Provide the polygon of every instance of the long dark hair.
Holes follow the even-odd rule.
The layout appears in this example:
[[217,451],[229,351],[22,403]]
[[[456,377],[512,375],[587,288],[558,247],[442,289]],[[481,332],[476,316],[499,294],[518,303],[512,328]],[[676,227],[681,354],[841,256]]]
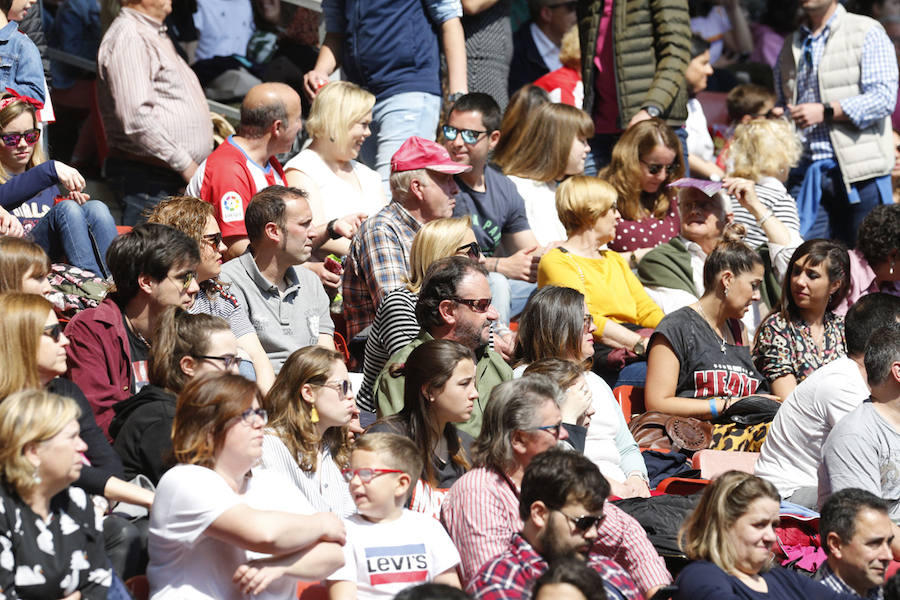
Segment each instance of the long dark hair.
[[776,310],[781,317],[787,320],[796,320],[802,317],[791,292],[791,279],[794,268],[797,262],[804,257],[808,257],[807,265],[815,267],[823,263],[830,284],[840,280],[840,285],[834,293],[830,296],[826,306],[826,312],[833,311],[844,299],[849,291],[850,283],[850,259],[846,248],[839,242],[828,239],[811,239],[800,245],[791,256],[782,284],[781,298]]
[[514,355],[517,365],[532,363],[543,358],[553,357],[578,360],[581,350],[584,312],[584,294],[571,288],[556,286],[545,286],[532,295],[520,316]]
[[[399,413],[384,419],[384,423],[401,425],[408,430],[408,435],[426,456],[430,456],[438,441],[436,432],[437,422],[429,401],[425,397],[423,390],[439,390],[445,386],[459,362],[466,359],[474,361],[474,355],[470,349],[455,341],[443,339],[426,341],[411,352],[405,364],[392,365],[389,372],[392,377],[405,376],[404,393],[404,406]],[[441,433],[446,439],[451,460],[465,470],[469,470],[470,464],[462,447],[456,428],[449,422]],[[432,460],[424,460],[423,479],[433,486],[438,484]]]

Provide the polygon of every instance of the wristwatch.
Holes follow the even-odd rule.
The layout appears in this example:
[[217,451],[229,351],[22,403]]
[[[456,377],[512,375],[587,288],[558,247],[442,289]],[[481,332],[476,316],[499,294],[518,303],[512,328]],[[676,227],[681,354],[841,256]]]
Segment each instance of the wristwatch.
[[642,337],[633,347],[632,350],[637,356],[642,356],[646,354],[646,339]]
[[649,105],[642,108],[652,117],[657,119],[661,114],[661,110],[655,106]]
[[832,123],[834,116],[834,109],[830,103],[823,103],[824,113],[824,122],[828,124]]
[[334,226],[338,219],[333,219],[329,221],[326,227],[326,232],[330,239],[334,240],[343,236],[339,233],[335,233]]

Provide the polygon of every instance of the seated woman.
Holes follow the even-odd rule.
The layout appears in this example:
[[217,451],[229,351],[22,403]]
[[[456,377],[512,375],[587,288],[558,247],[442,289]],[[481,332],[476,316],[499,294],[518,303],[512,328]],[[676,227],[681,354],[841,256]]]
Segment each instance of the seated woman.
[[[102,201],[92,200],[83,191],[85,183],[83,177],[74,169],[57,161],[46,161],[38,143],[40,135],[34,106],[20,96],[6,94],[0,102],[0,205],[10,210],[20,207],[34,224],[27,235],[46,251],[53,261],[66,262],[104,277],[109,275],[104,261],[107,249],[117,234],[115,223],[107,207]],[[70,190],[70,199],[56,202],[58,192],[57,183],[61,183]]]
[[237,599],[253,593],[255,598],[288,600],[296,597],[296,579],[319,580],[343,564],[341,545],[345,539],[344,527],[335,514],[314,512],[299,490],[279,475],[262,470],[251,470],[260,459],[267,412],[261,408],[262,395],[256,385],[237,374],[209,374],[190,380],[178,398],[172,436],[175,457],[179,464],[165,473],[160,481],[150,525],[148,578],[151,598],[204,598]]
[[847,297],[834,312],[845,314],[849,307],[865,294],[876,292],[882,292],[900,296],[900,232],[900,204],[890,204],[875,207],[863,220],[858,230],[857,247],[850,252],[851,268],[851,282]]
[[[120,459],[110,446],[95,420],[91,407],[80,388],[73,381],[61,377],[67,371],[66,348],[69,343],[49,301],[38,295],[22,293],[8,293],[0,296],[0,368],[0,400],[16,392],[29,388],[43,389],[73,400],[79,408],[78,423],[82,438],[87,444],[84,454],[89,462],[80,472],[73,484],[88,493],[103,496],[110,501],[121,501],[149,508],[153,501],[153,493],[127,482]],[[124,578],[140,573],[142,566],[141,524],[133,524],[115,514],[104,518],[104,531],[109,542],[106,549],[117,573]]]
[[[571,360],[553,357],[541,359],[530,364],[522,371],[522,376],[533,374],[545,375],[557,384],[565,394],[565,399],[560,407],[564,423],[573,422],[574,426],[584,430],[580,435],[582,439],[588,428],[595,410],[592,404],[592,395],[591,390],[585,378],[585,371],[583,365]],[[570,433],[569,437],[565,443],[577,451],[583,451],[583,445],[577,448],[573,445],[577,436]]]
[[[737,126],[729,148],[729,156],[732,162],[728,176],[748,179],[754,182],[757,197],[766,211],[764,215],[771,213],[787,228],[794,245],[799,244],[802,239],[796,201],[788,192],[784,184],[792,167],[796,165],[802,153],[802,146],[791,124],[787,120],[757,118]],[[734,222],[744,225],[747,231],[745,242],[754,249],[769,241],[767,234],[759,219],[741,204],[733,207]]]
[[[754,301],[759,300],[764,271],[761,256],[737,239],[725,239],[719,243],[706,260],[703,273],[705,292],[699,300],[668,315],[662,320],[651,338],[648,360],[648,370],[644,397],[647,410],[708,420],[714,419],[744,398],[765,393],[769,390],[767,381],[756,369],[750,357],[748,334],[740,319]],[[763,439],[754,439],[733,450],[758,450]],[[714,430],[714,438],[723,437],[729,431],[721,431],[718,437]]]
[[[538,287],[553,285],[570,287],[583,293],[589,311],[595,323],[594,339],[601,347],[630,349],[639,357],[644,357],[648,338],[641,335],[637,330],[655,328],[665,314],[650,298],[623,258],[618,253],[603,248],[614,238],[619,217],[616,188],[601,179],[587,176],[575,176],[562,183],[555,194],[557,211],[566,231],[567,239],[561,246],[546,253],[541,259],[538,272]],[[645,366],[639,361],[618,376],[624,364],[613,364],[612,359],[601,363],[595,355],[594,369],[609,382],[629,383],[642,387],[645,373]]]
[[557,215],[554,197],[557,184],[567,176],[583,173],[588,148],[587,139],[593,135],[593,125],[589,116],[581,110],[562,104],[548,103],[537,108],[530,119],[526,121],[517,144],[498,145],[494,153],[494,161],[513,182],[524,201],[528,222],[539,244],[546,245],[563,240],[566,232]]
[[45,296],[52,291],[48,278],[51,267],[49,258],[44,250],[33,242],[20,238],[1,236],[0,241],[0,293],[11,292],[15,291]]
[[431,460],[425,460],[422,476],[416,484],[409,506],[411,510],[439,515],[444,494],[470,467],[469,448],[473,440],[471,436],[455,427],[453,423],[463,423],[468,420],[479,397],[476,385],[475,359],[471,350],[457,342],[445,339],[427,341],[413,350],[404,364],[391,366],[391,377],[404,376],[404,406],[399,412],[373,424],[367,431],[396,433],[410,437],[424,456],[430,456]]
[[679,223],[678,208],[674,191],[668,188],[668,184],[684,175],[685,170],[681,143],[673,131],[660,119],[648,119],[628,128],[613,148],[610,163],[598,173],[599,177],[609,182],[617,191],[619,212],[622,218],[617,224],[615,237],[609,245],[610,249],[620,253],[632,269],[636,268],[643,256],[653,248],[677,235]]
[[[374,215],[387,203],[380,175],[356,160],[363,142],[369,137],[375,96],[351,82],[337,80],[322,87],[314,98],[305,127],[312,139],[311,144],[284,165],[287,185],[304,188],[310,193],[309,202],[314,225],[322,225],[352,213],[362,213],[366,216]],[[347,255],[350,239],[341,237],[327,242],[315,252],[323,256],[332,253],[342,256]],[[306,185],[311,181],[315,186]]]
[[226,371],[237,373],[240,358],[236,356],[237,342],[227,323],[221,318],[204,314],[191,315],[179,307],[172,306],[165,309],[159,317],[149,356],[149,382],[135,396],[114,405],[115,416],[108,431],[114,440],[113,446],[122,460],[126,476],[129,480],[142,473],[155,485],[166,471],[173,465],[171,433],[177,395],[191,378],[209,372]]
[[668,314],[697,301],[702,294],[703,266],[705,260],[729,230],[732,237],[742,237],[745,231],[742,226],[730,224],[731,216],[730,197],[736,198],[739,204],[757,219],[766,235],[773,275],[764,281],[760,298],[752,304],[742,320],[752,336],[761,320],[777,302],[779,287],[795,245],[801,243],[799,237],[792,237],[790,231],[765,207],[756,194],[757,186],[751,181],[738,178],[725,178],[723,190],[711,196],[687,182],[679,191],[681,234],[652,250],[642,260],[637,273],[649,296]]
[[263,468],[281,473],[297,487],[316,511],[333,513],[346,517],[356,512],[356,507],[340,471],[349,466],[350,450],[348,426],[356,411],[353,392],[342,355],[334,351],[318,346],[308,346],[300,349],[291,354],[281,369],[275,383],[265,398],[265,404],[270,414],[270,426],[264,438],[261,464]]
[[[585,433],[577,424],[585,410],[582,404],[569,397],[561,404],[562,421],[573,446],[597,464],[611,485],[613,494],[622,497],[649,496],[646,468],[637,445],[628,429],[621,410],[609,386],[597,374],[584,369],[584,376],[590,392],[593,415]],[[513,374],[520,376],[528,365],[549,358],[559,358],[587,366],[594,353],[594,324],[581,293],[571,288],[547,286],[538,290],[529,301],[520,318],[515,353],[516,367]]]
[[840,243],[824,239],[814,239],[801,244],[793,254],[783,281],[780,304],[760,325],[756,332],[752,354],[755,365],[768,380],[773,394],[785,399],[801,381],[816,369],[846,354],[844,334],[844,317],[832,312],[843,300],[849,287],[850,261],[847,251]]
[[104,550],[102,531],[98,530],[93,505],[85,491],[71,485],[81,474],[84,464],[80,455],[88,448],[79,436],[79,408],[74,400],[36,389],[29,389],[7,396],[0,405],[0,541],[3,559],[0,563],[0,587],[7,598],[38,599],[107,599],[114,575]]
[[717,600],[725,598],[777,598],[781,600],[851,600],[860,598],[854,593],[839,593],[801,573],[772,565],[772,548],[778,541],[775,530],[780,520],[780,496],[773,485],[760,478],[743,472],[730,471],[715,479],[704,491],[699,503],[681,528],[680,542],[684,552],[692,562],[682,570],[676,581],[678,600]]
[[417,232],[410,249],[410,268],[406,286],[392,291],[385,295],[377,310],[365,349],[365,358],[363,367],[364,379],[357,399],[360,409],[375,413],[373,390],[375,380],[391,356],[415,338],[420,328],[415,315],[415,304],[428,267],[438,259],[455,255],[467,255],[480,262],[484,261],[472,230],[470,216],[456,218],[443,218],[429,222]]
[[509,146],[515,146],[519,145],[526,129],[526,123],[533,119],[535,111],[541,106],[551,102],[548,92],[532,83],[521,87],[510,97],[509,102],[504,110],[500,128],[502,133],[494,151],[495,152]]
[[148,216],[148,222],[167,225],[183,232],[197,242],[201,259],[197,267],[197,279],[200,283],[200,289],[189,311],[193,314],[205,314],[223,318],[228,322],[240,348],[251,360],[253,367],[245,374],[249,377],[255,372],[255,379],[264,393],[271,387],[275,374],[267,355],[249,318],[246,307],[239,306],[236,298],[228,292],[228,286],[217,281],[221,270],[223,252],[226,248],[211,204],[190,196],[175,196],[166,199],[157,204]]

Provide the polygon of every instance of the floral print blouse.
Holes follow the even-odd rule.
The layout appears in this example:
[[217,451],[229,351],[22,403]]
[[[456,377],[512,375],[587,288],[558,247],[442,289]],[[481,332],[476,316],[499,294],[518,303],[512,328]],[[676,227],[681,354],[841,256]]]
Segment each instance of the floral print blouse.
[[823,345],[821,349],[817,347],[811,334],[809,325],[801,320],[789,321],[777,314],[770,315],[759,326],[753,352],[754,363],[762,374],[771,382],[783,376],[794,375],[798,384],[814,371],[835,359],[846,355],[844,328],[844,317],[827,311],[824,318],[824,328]]

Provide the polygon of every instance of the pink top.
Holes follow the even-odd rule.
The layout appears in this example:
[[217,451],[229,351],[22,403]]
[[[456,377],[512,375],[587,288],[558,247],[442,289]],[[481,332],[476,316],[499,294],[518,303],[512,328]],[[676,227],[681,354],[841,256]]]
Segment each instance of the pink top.
[[676,201],[672,200],[667,214],[661,219],[650,216],[640,220],[622,220],[617,224],[616,233],[616,238],[608,244],[608,248],[617,252],[628,252],[643,248],[654,247],[671,239],[680,233],[680,218]]
[[619,113],[615,76],[615,67],[613,54],[612,21],[613,1],[604,2],[603,11],[598,28],[597,44],[593,61],[597,71],[594,81],[596,95],[593,110],[593,117],[596,133],[605,134],[620,132],[617,121]]
[[870,293],[881,292],[893,295],[900,296],[900,282],[891,282],[879,289],[875,279],[875,274],[865,259],[859,251],[855,249],[849,252],[850,264],[850,286],[847,296],[842,303],[835,308],[834,313],[845,316],[851,306],[861,297]]

